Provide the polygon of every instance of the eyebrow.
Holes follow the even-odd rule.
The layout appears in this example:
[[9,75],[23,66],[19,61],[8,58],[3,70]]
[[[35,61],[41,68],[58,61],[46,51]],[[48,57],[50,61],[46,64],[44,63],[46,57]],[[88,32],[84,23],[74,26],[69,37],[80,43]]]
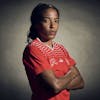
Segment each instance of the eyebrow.
[[[50,17],[43,17],[41,18],[46,18],[50,19]],[[58,17],[53,19],[59,19],[57,20],[61,19]]]

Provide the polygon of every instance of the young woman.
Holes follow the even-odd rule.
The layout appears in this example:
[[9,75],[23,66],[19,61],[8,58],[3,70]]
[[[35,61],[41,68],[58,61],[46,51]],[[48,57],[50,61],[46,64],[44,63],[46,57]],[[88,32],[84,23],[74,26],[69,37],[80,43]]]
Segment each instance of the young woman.
[[53,41],[54,37],[55,38],[59,25],[59,17],[60,17],[58,9],[52,5],[46,4],[38,4],[34,9],[31,16],[31,24],[30,31],[28,35],[28,44],[25,49],[23,55],[23,62],[29,81],[32,91],[32,100],[70,100],[70,90],[79,89],[84,87],[84,82],[77,68],[75,67],[76,63],[70,56],[64,46]]

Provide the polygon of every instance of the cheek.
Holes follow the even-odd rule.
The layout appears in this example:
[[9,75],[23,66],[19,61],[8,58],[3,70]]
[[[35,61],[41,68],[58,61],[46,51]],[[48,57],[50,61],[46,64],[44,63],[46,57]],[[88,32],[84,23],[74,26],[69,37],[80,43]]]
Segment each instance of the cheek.
[[59,25],[59,24],[57,24],[56,26],[58,29]]
[[49,30],[49,25],[47,24],[43,24],[42,26],[42,30],[47,31]]
[[57,29],[58,31],[59,25],[58,23],[55,27],[56,31]]

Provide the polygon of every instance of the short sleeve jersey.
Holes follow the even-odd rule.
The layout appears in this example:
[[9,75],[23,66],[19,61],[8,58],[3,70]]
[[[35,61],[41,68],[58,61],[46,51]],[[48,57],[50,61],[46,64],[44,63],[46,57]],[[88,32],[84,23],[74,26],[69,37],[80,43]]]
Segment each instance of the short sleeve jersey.
[[68,89],[63,90],[59,93],[57,94],[51,93],[43,88],[40,84],[42,84],[43,83],[38,83],[37,78],[37,76],[43,72],[44,71],[49,70],[53,70],[53,71],[56,76],[56,77],[60,77],[65,75],[68,71],[70,68],[71,67],[76,64],[76,63],[72,57],[70,57],[69,53],[67,51],[64,47],[64,46],[55,42],[53,42],[53,48],[51,48],[43,43],[44,42],[41,42],[39,38],[37,38],[34,40],[26,46],[26,47],[23,54],[23,63],[25,67],[25,68],[29,81],[33,94],[32,96],[32,100],[70,100],[70,95],[69,91],[66,90]]

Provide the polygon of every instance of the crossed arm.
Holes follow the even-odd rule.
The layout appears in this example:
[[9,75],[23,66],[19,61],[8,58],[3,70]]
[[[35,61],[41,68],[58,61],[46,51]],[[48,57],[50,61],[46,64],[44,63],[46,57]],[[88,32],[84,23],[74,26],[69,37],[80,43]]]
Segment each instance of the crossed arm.
[[82,76],[80,74],[79,69],[78,71],[77,67],[74,66],[72,67],[71,68],[68,73],[67,73],[63,76],[59,78],[55,76],[54,72],[52,70],[48,70],[43,72],[37,77],[39,77],[39,81],[40,79],[44,85],[48,87],[49,87],[49,89],[53,90],[54,93],[58,93],[63,90],[65,89],[70,90],[79,89],[84,87],[84,82]]

